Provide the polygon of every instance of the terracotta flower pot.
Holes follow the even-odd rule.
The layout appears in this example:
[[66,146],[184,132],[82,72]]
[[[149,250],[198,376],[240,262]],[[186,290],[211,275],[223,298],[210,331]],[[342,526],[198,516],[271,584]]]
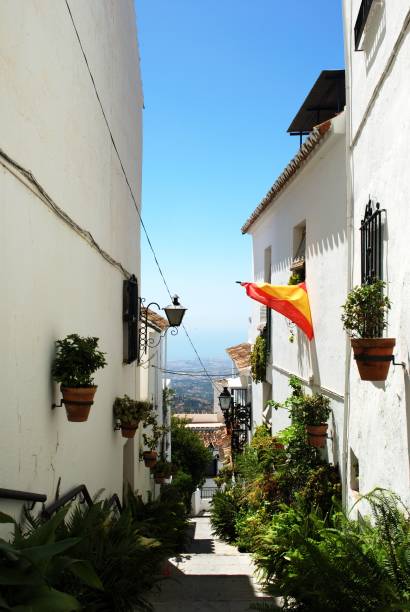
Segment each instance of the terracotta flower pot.
[[122,437],[127,438],[134,438],[138,427],[138,425],[122,424],[121,425],[121,429]]
[[164,484],[166,479],[165,475],[158,473],[159,474],[155,474],[154,479],[156,484]]
[[144,462],[146,467],[150,467],[150,468],[155,466],[157,462],[157,451],[144,451],[143,456]]
[[307,425],[306,429],[308,436],[308,443],[312,446],[319,448],[323,448],[326,444],[326,440],[328,425],[325,423],[318,425]]
[[351,339],[351,343],[361,379],[368,381],[382,381],[386,380],[392,359],[393,351],[395,344],[395,338],[364,338],[362,339]]
[[75,422],[83,422],[88,420],[90,409],[93,403],[94,396],[98,387],[96,385],[91,387],[61,387],[61,391],[63,396],[62,402],[64,403],[67,415],[68,421]]

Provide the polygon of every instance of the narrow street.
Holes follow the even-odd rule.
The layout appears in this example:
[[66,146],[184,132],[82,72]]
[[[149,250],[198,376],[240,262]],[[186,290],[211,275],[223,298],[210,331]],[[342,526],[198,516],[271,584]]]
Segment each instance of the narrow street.
[[217,539],[212,535],[209,517],[205,516],[192,518],[192,540],[186,553],[169,560],[170,577],[161,582],[159,588],[151,592],[149,600],[153,604],[155,612],[246,612],[252,603],[272,600],[262,593],[253,576],[253,565],[249,554],[241,553],[235,548]]

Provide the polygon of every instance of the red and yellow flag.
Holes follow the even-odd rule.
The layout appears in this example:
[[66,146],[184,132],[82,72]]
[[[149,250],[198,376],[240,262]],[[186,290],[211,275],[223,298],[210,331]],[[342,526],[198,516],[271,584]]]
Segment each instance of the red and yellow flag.
[[246,290],[247,295],[251,298],[263,304],[288,318],[300,328],[305,333],[310,341],[314,335],[310,308],[306,285],[304,282],[297,285],[291,285],[275,286],[264,282],[256,283],[242,282],[241,284]]

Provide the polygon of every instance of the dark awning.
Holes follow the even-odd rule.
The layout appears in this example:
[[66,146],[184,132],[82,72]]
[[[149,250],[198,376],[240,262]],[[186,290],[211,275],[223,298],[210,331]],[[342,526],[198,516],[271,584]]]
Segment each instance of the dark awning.
[[312,132],[313,127],[327,120],[332,118],[337,114],[342,111],[345,105],[345,70],[324,70],[321,73],[292,122],[287,131],[295,134]]

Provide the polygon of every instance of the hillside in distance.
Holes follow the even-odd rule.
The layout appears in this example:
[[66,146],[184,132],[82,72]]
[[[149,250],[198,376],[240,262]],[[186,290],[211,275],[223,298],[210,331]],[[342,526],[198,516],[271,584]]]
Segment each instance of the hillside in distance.
[[[170,373],[166,375],[171,381],[170,385],[175,391],[175,395],[174,404],[172,410],[173,413],[202,413],[213,412],[213,387],[211,382],[207,376],[203,373],[202,368],[198,360],[179,360],[167,362],[167,370],[179,373]],[[227,359],[204,359],[203,362],[207,371],[211,375],[216,375],[215,380],[231,375],[232,371],[232,362]]]

